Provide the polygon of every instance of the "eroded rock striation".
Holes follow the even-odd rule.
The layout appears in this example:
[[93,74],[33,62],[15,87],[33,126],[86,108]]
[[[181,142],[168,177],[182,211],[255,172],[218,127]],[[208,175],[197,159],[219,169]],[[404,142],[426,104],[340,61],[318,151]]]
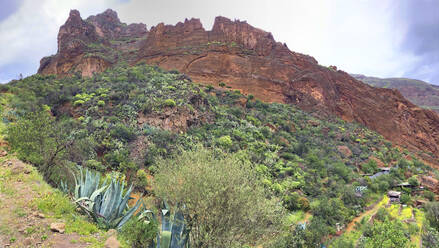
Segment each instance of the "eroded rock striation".
[[[128,25],[121,23],[114,11],[108,10],[103,13],[82,21],[78,11],[72,11],[67,21],[60,29],[58,37],[58,53],[54,56],[42,59],[39,73],[64,76],[79,71],[85,76],[102,71],[122,60],[132,64],[143,62],[156,65],[169,70],[175,69],[190,76],[196,82],[217,86],[222,83],[245,94],[251,94],[264,101],[294,104],[307,111],[315,112],[322,115],[336,115],[347,121],[356,121],[378,132],[396,144],[414,150],[428,151],[435,156],[439,156],[439,115],[433,111],[421,109],[407,100],[396,90],[375,88],[361,82],[333,66],[329,67],[321,66],[313,57],[290,51],[286,45],[275,41],[271,33],[256,28],[243,21],[233,21],[223,17],[216,17],[212,30],[208,31],[204,29],[199,19],[192,19],[172,25],[158,24],[147,31],[145,24],[132,24]],[[436,163],[438,158],[432,158]]]

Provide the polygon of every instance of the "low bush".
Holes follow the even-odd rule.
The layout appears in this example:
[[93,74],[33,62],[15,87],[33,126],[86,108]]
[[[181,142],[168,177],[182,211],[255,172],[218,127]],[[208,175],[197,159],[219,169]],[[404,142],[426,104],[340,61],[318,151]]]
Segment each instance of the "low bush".
[[139,188],[145,189],[148,185],[148,181],[147,174],[144,169],[139,169],[136,174],[137,179],[136,182],[136,186],[141,187]]
[[133,218],[125,224],[121,230],[120,235],[124,237],[132,247],[149,247],[149,246],[157,236],[158,226],[157,222],[153,220],[140,220],[134,216]]
[[163,105],[166,107],[172,107],[176,106],[176,102],[172,99],[168,99],[164,101]]

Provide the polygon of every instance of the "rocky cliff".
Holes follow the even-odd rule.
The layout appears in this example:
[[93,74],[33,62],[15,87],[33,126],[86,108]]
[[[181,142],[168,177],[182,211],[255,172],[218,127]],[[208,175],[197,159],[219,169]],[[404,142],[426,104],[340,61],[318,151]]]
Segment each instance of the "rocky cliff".
[[[290,51],[286,45],[275,41],[271,34],[241,21],[232,21],[223,17],[216,17],[212,30],[206,31],[198,19],[186,20],[175,25],[159,24],[147,31],[145,24],[122,24],[114,11],[108,10],[104,13],[82,20],[78,11],[72,11],[67,21],[60,29],[58,37],[58,54],[41,60],[39,73],[65,75],[80,72],[85,76],[101,71],[123,60],[131,64],[142,62],[157,65],[165,69],[175,69],[188,75],[196,82],[217,86],[225,84],[232,89],[238,89],[245,94],[251,94],[264,101],[294,104],[307,111],[311,111],[323,115],[336,115],[347,121],[356,121],[378,132],[396,144],[414,150],[418,149],[430,152],[435,156],[439,156],[439,115],[433,111],[421,109],[407,100],[396,90],[374,88],[355,79],[348,74],[333,67],[323,67],[312,57]],[[430,159],[437,162],[437,158]]]
[[146,25],[142,24],[132,24],[128,25],[120,22],[116,12],[109,9],[102,13],[95,16],[91,16],[85,20],[81,18],[80,13],[76,10],[72,10],[65,24],[61,26],[58,35],[58,50],[56,55],[43,58],[40,63],[40,67],[37,73],[48,74],[55,74],[64,76],[75,72],[79,72],[84,76],[89,76],[96,72],[100,72],[104,70],[121,59],[122,53],[129,54],[132,50],[136,50],[139,43],[146,36],[147,32]]

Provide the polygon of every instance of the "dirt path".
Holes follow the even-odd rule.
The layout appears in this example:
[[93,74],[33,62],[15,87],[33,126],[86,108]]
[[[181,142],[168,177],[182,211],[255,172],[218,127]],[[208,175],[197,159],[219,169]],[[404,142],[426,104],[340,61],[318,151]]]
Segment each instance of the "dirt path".
[[308,222],[309,220],[312,216],[313,215],[309,212],[306,212],[305,215],[305,219],[304,217],[303,222]]
[[3,162],[0,165],[0,247],[52,247],[57,248],[66,247],[79,248],[88,246],[87,242],[81,242],[81,236],[75,233],[67,234],[57,233],[50,231],[50,224],[54,222],[62,222],[63,220],[48,217],[38,211],[34,205],[33,200],[42,196],[42,194],[52,190],[48,185],[44,183],[34,168],[16,159],[6,159],[2,158]]
[[355,226],[355,223],[357,223],[361,221],[365,216],[370,215],[371,217],[377,212],[379,208],[383,206],[384,203],[384,205],[386,204],[382,201],[386,198],[383,197],[370,206],[369,207],[370,209],[364,212],[357,217],[356,217],[349,223],[344,231],[344,232],[348,232],[352,231]]

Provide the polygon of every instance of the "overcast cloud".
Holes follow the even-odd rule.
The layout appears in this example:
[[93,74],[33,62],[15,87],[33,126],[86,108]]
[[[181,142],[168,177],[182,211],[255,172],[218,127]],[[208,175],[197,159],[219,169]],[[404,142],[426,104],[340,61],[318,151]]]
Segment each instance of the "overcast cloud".
[[419,78],[439,85],[439,1],[435,0],[411,1],[405,0],[400,3],[397,19],[404,23],[405,31],[400,48],[400,52],[412,55],[415,59],[415,61],[408,70],[405,71],[404,75]]
[[214,16],[222,15],[232,19],[246,20],[252,25],[272,33],[277,41],[285,42],[291,50],[311,55],[324,65],[335,65],[344,71],[382,77],[411,77],[439,84],[439,42],[439,18],[436,13],[439,9],[439,0],[372,0],[368,1],[356,0],[317,0],[313,1],[305,0],[239,0],[208,1],[204,0],[153,0],[78,0],[72,1],[64,0],[0,0],[0,82],[6,82],[17,77],[21,73],[26,76],[35,73],[42,57],[56,53],[56,40],[58,29],[66,21],[70,9],[79,9],[83,18],[102,12],[109,7],[117,11],[121,20],[128,23],[143,22],[149,28],[159,23],[174,24],[187,18],[195,17],[200,18],[205,28],[209,29],[213,26]]

